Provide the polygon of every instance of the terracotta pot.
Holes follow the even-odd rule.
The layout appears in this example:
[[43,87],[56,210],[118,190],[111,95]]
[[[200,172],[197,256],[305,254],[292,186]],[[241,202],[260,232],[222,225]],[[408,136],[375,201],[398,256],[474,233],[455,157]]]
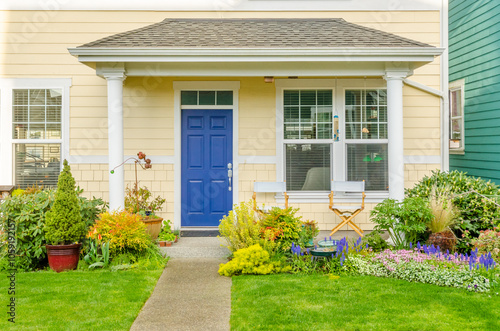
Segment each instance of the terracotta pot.
[[146,229],[147,233],[151,236],[153,240],[157,239],[160,232],[163,219],[164,218],[148,218],[150,217],[142,219],[140,220],[146,224]]
[[428,242],[432,245],[437,246],[435,247],[439,246],[442,252],[446,252],[446,250],[449,250],[449,252],[453,252],[455,250],[456,242],[456,237],[453,232],[449,231],[445,231],[443,232],[430,234]]
[[72,270],[76,269],[78,264],[80,251],[82,244],[78,243],[79,244],[63,245],[46,245],[47,252],[49,265],[52,270],[59,272],[66,270]]
[[159,241],[160,248],[161,247],[168,247],[172,246],[172,242],[170,241]]

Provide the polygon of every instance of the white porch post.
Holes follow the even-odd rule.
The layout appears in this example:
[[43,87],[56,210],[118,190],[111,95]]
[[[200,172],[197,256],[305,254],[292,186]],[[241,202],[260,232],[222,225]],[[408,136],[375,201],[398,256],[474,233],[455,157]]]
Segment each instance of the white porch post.
[[[118,70],[113,72],[104,72],[103,75],[107,80],[108,94],[108,153],[109,157],[108,166],[110,171],[124,161],[124,145],[123,122],[123,82],[126,76],[123,70]],[[124,208],[124,166],[115,169],[113,174],[109,173],[109,210],[120,210]]]
[[388,120],[388,157],[389,179],[389,198],[401,201],[404,199],[404,155],[403,132],[403,80],[408,74],[408,72],[391,72],[387,71],[385,77],[387,84],[387,98]]

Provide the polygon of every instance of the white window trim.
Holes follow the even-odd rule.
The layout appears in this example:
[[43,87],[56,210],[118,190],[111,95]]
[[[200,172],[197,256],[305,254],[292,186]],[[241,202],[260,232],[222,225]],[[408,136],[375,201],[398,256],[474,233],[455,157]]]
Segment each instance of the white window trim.
[[[238,185],[239,157],[238,136],[239,128],[238,124],[239,120],[238,112],[240,81],[173,81],[174,99],[174,173],[179,175],[174,176],[174,229],[181,229],[181,205],[182,201],[181,196],[181,148],[182,128],[181,124],[182,114],[181,112],[183,108],[190,109],[194,109],[198,107],[198,109],[233,109],[233,178],[235,178],[233,185],[233,202],[238,201],[239,189]],[[233,106],[198,106],[181,105],[181,90],[192,90],[201,91],[205,90],[214,91],[222,90],[227,91],[233,91]]]
[[[461,155],[465,154],[465,130],[464,121],[465,115],[464,111],[465,109],[464,105],[465,101],[465,79],[462,79],[449,83],[449,92],[461,90],[461,102],[461,143],[459,148],[449,148],[449,154],[456,154]],[[449,127],[450,136],[452,131],[451,127],[452,123],[451,114],[451,99],[450,97],[448,111],[449,123],[450,129]],[[451,141],[450,137],[447,138]]]
[[[345,113],[344,109],[345,101],[345,89],[387,89],[387,85],[383,79],[368,79],[361,78],[357,79],[275,79],[276,96],[276,181],[285,181],[284,165],[285,165],[284,155],[283,120],[283,91],[289,89],[331,89],[333,94],[333,113],[339,116],[340,137],[338,142],[334,142],[332,150],[333,161],[331,165],[332,169],[333,179],[341,181],[347,179],[345,125]],[[328,196],[329,192],[288,192],[290,201],[296,203],[328,203]],[[378,203],[389,197],[389,192],[367,192],[366,202]],[[385,143],[389,140],[365,140],[359,139],[363,143]],[[280,195],[276,195],[276,199],[278,203],[284,203],[284,198]],[[339,199],[347,201],[352,201],[348,196]],[[300,140],[300,143],[307,143],[307,140]],[[349,142],[357,142],[357,140],[349,140]],[[342,157],[334,157],[339,154]],[[326,140],[328,143],[332,140]]]
[[[13,158],[14,144],[19,143],[61,143],[61,166],[64,159],[69,158],[69,107],[70,89],[72,82],[72,78],[0,78],[0,158],[2,161],[0,164],[0,184],[7,185],[14,185],[14,162]],[[63,94],[62,99],[61,129],[62,139],[12,139],[12,118],[13,114],[12,110],[13,106],[12,93],[12,89],[61,89]]]

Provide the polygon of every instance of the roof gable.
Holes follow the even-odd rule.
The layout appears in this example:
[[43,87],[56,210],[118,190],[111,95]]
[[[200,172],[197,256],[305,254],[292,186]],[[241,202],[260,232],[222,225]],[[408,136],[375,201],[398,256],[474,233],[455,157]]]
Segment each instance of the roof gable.
[[78,48],[193,48],[201,49],[206,48],[271,48],[275,49],[306,48],[426,48],[434,48],[433,46],[389,33],[347,22],[340,18],[329,18],[327,19],[166,19],[161,22],[126,32],[113,35],[79,46]]

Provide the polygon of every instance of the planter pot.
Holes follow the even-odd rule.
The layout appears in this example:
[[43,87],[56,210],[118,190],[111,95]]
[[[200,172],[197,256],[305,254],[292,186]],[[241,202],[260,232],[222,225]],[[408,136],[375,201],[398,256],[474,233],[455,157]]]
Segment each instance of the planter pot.
[[146,229],[147,233],[151,236],[153,240],[157,239],[160,232],[163,219],[164,218],[151,218],[147,218],[141,219],[142,222],[146,224]]
[[76,269],[78,264],[80,251],[82,244],[78,244],[64,245],[46,245],[47,252],[49,265],[52,270],[59,272],[66,270],[72,270]]
[[172,246],[172,243],[174,242],[170,241],[159,241],[159,246],[162,247],[168,247]]
[[456,242],[456,238],[453,232],[449,231],[445,231],[447,232],[434,233],[430,234],[429,238],[428,243],[435,246],[439,246],[442,252],[446,252],[446,250],[449,250],[449,252],[453,252],[455,249]]

